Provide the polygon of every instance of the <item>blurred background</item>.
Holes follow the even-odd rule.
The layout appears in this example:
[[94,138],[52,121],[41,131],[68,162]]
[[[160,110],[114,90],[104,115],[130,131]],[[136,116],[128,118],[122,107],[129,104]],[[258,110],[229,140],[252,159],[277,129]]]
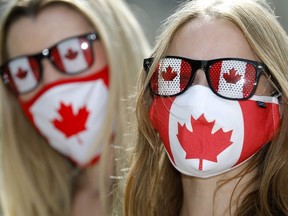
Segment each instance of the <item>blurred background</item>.
[[[130,0],[126,0],[132,8],[134,13],[137,17],[140,22],[141,23],[147,37],[153,46],[155,40],[155,36],[157,35],[159,28],[163,22],[177,7],[184,0]],[[271,6],[275,9],[275,12],[280,22],[286,31],[288,33],[288,0],[267,0]]]

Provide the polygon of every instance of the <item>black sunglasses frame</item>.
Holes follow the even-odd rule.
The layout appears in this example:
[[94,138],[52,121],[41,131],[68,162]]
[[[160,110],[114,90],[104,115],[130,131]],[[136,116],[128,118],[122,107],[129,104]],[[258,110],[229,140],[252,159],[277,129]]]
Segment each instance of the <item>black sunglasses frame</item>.
[[[60,41],[48,48],[43,49],[41,52],[35,54],[29,55],[23,55],[10,59],[3,64],[0,68],[0,75],[2,79],[4,84],[8,86],[11,91],[17,95],[25,94],[32,91],[37,88],[42,79],[43,75],[43,67],[41,61],[45,58],[49,59],[51,63],[60,73],[67,74],[71,76],[76,75],[86,70],[93,64],[94,60],[94,51],[92,47],[92,42],[100,39],[98,34],[95,32],[91,32],[93,33],[88,33],[74,36],[60,40]],[[85,38],[90,43],[92,59],[93,59],[92,63],[85,68],[85,69],[75,72],[72,74],[67,73],[59,68],[55,62],[52,55],[51,54],[51,50],[52,50],[60,44],[68,40],[70,40],[74,38]],[[10,62],[23,57],[35,59],[38,64],[39,74],[39,79],[37,80],[37,84],[32,88],[24,92],[19,92],[14,90],[9,84],[10,82],[7,74],[5,74],[5,69]]]
[[[153,91],[150,80],[149,83],[149,88],[153,95],[159,96],[162,97],[174,97],[179,95],[185,92],[193,83],[196,73],[197,70],[201,69],[204,71],[209,87],[213,92],[213,93],[222,98],[230,100],[246,100],[252,97],[254,94],[256,90],[260,76],[262,72],[271,75],[271,74],[268,68],[264,63],[246,59],[240,58],[222,58],[210,60],[197,60],[189,59],[184,57],[176,56],[164,56],[164,57],[160,59],[171,58],[183,60],[190,64],[190,65],[192,69],[190,77],[188,82],[184,89],[178,93],[170,95],[162,95],[157,93]],[[209,72],[211,65],[212,65],[219,61],[224,61],[227,60],[234,60],[248,63],[254,66],[256,70],[256,78],[254,82],[253,89],[249,95],[243,98],[232,98],[221,95],[215,91],[215,90],[212,86],[210,79]],[[149,58],[144,59],[143,63],[143,67],[148,76],[148,74],[154,61],[153,57]]]

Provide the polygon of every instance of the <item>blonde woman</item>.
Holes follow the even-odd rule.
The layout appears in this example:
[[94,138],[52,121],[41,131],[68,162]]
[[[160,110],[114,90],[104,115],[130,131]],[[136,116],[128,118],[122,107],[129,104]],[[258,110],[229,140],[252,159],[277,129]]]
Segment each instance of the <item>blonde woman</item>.
[[112,213],[112,177],[117,175],[114,164],[118,149],[125,146],[124,137],[129,119],[123,100],[128,97],[134,83],[137,70],[141,67],[141,59],[147,54],[148,45],[138,24],[124,1],[118,0],[13,0],[1,5],[1,76],[1,144],[1,203],[5,216],[33,216],[108,215]]
[[145,59],[136,111],[139,124],[138,140],[133,153],[131,169],[128,176],[125,194],[125,216],[158,215],[172,216],[201,215],[210,216],[239,215],[244,216],[259,215],[288,215],[288,134],[287,104],[288,82],[288,38],[272,11],[264,0],[194,0],[184,4],[166,20],[151,58]]

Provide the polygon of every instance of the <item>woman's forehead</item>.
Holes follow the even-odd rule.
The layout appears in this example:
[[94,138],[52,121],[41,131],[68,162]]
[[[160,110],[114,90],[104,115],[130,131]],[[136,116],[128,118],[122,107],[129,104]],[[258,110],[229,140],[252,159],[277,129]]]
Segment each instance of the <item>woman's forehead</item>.
[[259,60],[251,48],[249,44],[241,30],[233,23],[227,20],[222,19],[200,18],[195,18],[188,22],[180,28],[178,30],[174,36],[168,50],[168,55],[177,55],[193,59],[198,59],[205,60],[221,58],[234,57],[255,60],[259,61]]
[[7,52],[10,59],[16,56],[25,54],[38,52],[44,49],[53,45],[59,41],[69,37],[84,34],[93,31],[93,29],[90,24],[85,17],[74,9],[65,5],[61,4],[56,4],[47,7],[40,11],[40,12],[36,17],[32,17],[24,16],[17,19],[11,24],[8,30],[7,35]]

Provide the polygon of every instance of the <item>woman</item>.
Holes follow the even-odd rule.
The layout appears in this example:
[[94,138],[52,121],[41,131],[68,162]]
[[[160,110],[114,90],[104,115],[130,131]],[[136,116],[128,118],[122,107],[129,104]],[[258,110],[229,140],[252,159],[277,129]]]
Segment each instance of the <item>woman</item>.
[[183,4],[165,23],[151,58],[145,59],[136,111],[139,125],[138,140],[133,153],[131,169],[128,176],[125,194],[125,215],[243,215],[288,215],[288,181],[287,177],[288,167],[287,122],[288,38],[269,6],[262,0],[194,0]]
[[126,132],[126,124],[130,118],[126,113],[126,106],[122,100],[126,98],[134,83],[136,70],[142,66],[140,60],[147,52],[148,46],[140,28],[125,3],[118,0],[97,0],[93,1],[79,0],[68,1],[64,0],[19,0],[8,2],[2,6],[1,29],[1,75],[2,79],[1,88],[1,197],[4,215],[42,216],[89,215],[106,215],[111,213],[112,205],[112,176],[116,176],[114,160],[118,157],[116,149],[126,144],[123,136]]

